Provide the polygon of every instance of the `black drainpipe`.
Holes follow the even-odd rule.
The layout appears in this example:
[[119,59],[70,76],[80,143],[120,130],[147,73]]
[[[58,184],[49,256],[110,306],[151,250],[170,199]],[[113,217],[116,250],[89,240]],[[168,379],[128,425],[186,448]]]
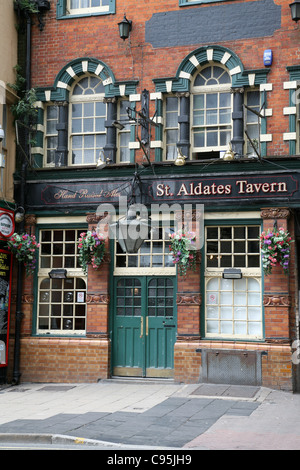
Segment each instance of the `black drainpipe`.
[[[21,373],[20,372],[20,349],[21,327],[22,319],[23,315],[22,310],[23,274],[23,263],[18,261],[17,287],[16,302],[15,336],[14,355],[14,361],[12,383],[14,385],[18,385],[20,380]],[[31,26],[32,26],[30,14],[27,12],[26,33],[26,91],[30,90],[31,84]],[[25,209],[25,213],[26,215],[25,199],[26,183],[27,159],[23,157],[22,162],[20,176],[20,184],[19,205]],[[25,147],[27,150],[27,155],[29,155],[29,138],[27,129],[25,129]],[[25,228],[25,216],[19,225],[19,233],[23,233]]]

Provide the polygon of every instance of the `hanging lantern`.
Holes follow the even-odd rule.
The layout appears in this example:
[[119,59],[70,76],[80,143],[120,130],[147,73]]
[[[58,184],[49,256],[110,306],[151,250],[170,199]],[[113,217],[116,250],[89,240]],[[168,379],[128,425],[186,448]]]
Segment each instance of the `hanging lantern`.
[[300,2],[299,0],[295,0],[294,2],[289,5],[291,9],[292,20],[297,22],[300,18]]
[[132,21],[127,19],[125,13],[122,21],[118,23],[119,28],[119,32],[120,38],[124,40],[127,39],[132,28]]
[[135,205],[129,207],[128,211],[126,216],[119,219],[117,223],[111,225],[112,230],[115,232],[115,235],[123,251],[127,253],[137,253],[144,241],[149,238],[150,224],[148,217],[141,217],[137,216],[137,211]]

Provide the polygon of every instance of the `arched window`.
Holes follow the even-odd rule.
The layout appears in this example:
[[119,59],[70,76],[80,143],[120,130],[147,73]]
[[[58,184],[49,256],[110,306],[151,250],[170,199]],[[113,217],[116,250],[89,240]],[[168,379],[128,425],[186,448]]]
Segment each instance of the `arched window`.
[[231,84],[231,77],[225,69],[218,65],[210,65],[199,72],[195,77],[192,90],[193,95],[192,104],[192,140],[193,154],[194,158],[202,158],[198,153],[207,152],[219,152],[226,149],[231,138],[232,122],[232,97],[230,92]]
[[93,165],[97,162],[99,155],[105,144],[106,128],[105,130],[106,110],[106,105],[104,102],[104,86],[100,77],[90,76],[86,76],[75,83],[70,98],[70,158],[69,164],[74,165]]

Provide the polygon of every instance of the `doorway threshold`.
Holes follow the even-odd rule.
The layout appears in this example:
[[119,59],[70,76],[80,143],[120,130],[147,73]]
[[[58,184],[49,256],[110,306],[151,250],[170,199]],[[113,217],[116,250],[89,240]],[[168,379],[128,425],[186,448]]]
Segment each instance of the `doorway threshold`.
[[101,379],[97,382],[106,383],[104,382],[113,383],[127,383],[158,384],[165,384],[169,383],[174,384],[176,383],[173,378],[167,377],[163,378],[143,377],[130,377],[112,376],[111,378],[107,379]]

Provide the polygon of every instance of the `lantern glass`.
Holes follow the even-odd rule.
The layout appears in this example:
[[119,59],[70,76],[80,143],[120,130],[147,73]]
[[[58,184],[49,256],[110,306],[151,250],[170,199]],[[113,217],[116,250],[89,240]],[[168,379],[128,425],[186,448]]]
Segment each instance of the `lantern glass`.
[[124,40],[128,38],[131,30],[132,25],[132,21],[127,20],[126,16],[124,16],[123,20],[119,23],[118,24],[119,28],[119,32],[120,38]]
[[289,5],[291,9],[292,20],[294,21],[298,21],[300,18],[300,1],[297,0],[295,1]]
[[135,213],[134,215],[129,211],[126,217],[120,219],[117,223],[112,225],[112,228],[115,232],[116,237],[122,249],[125,253],[137,253],[143,243],[149,236],[150,225],[149,220],[142,218],[138,218]]

